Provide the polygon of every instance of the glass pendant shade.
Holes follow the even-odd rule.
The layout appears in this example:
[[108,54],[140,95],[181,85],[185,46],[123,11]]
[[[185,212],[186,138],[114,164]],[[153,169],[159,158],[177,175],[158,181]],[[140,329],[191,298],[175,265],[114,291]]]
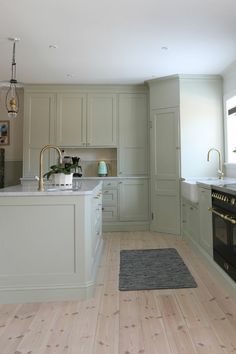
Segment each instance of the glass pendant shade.
[[10,83],[10,87],[7,92],[6,97],[6,106],[9,118],[16,118],[19,108],[19,101],[18,96],[16,91],[16,87],[15,83]]
[[19,110],[19,101],[18,96],[16,90],[17,81],[16,78],[16,71],[15,52],[15,47],[16,39],[10,39],[14,41],[13,46],[13,52],[11,70],[11,75],[10,86],[8,90],[6,95],[6,99],[5,103],[9,118],[16,118]]

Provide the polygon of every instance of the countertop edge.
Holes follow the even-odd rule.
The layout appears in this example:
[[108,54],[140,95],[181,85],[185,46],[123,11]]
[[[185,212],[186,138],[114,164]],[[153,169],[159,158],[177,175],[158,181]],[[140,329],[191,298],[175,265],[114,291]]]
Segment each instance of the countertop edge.
[[[0,190],[0,198],[3,197],[22,197],[26,196],[28,197],[33,196],[37,197],[52,196],[81,196],[92,195],[97,188],[101,185],[102,185],[102,181],[84,181],[84,185],[80,186],[82,187],[77,190],[75,189],[71,189],[55,190],[51,191],[47,190],[43,191],[42,192],[37,190],[37,186],[33,185],[23,186],[25,185],[18,185],[1,189]],[[50,186],[50,190],[54,188]]]

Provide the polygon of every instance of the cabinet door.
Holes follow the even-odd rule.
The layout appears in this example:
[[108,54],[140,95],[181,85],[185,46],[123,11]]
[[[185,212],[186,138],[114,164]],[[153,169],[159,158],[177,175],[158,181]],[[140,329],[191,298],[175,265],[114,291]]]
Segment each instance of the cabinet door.
[[170,108],[164,109],[153,110],[151,115],[152,121],[152,125],[150,138],[151,142],[151,159],[150,163],[151,167],[151,210],[153,214],[153,219],[151,223],[151,230],[156,231],[176,234],[180,234],[180,184],[179,180],[180,176],[180,158],[179,135],[179,112],[177,108]]
[[114,94],[96,94],[88,94],[88,104],[87,127],[87,145],[95,147],[112,147],[116,146],[117,142],[117,132],[116,95]]
[[195,205],[187,201],[183,201],[182,206],[182,233],[184,237],[190,238],[193,242],[198,243],[199,243],[199,211],[197,205]]
[[212,204],[211,195],[211,190],[205,189],[203,188],[199,188],[199,204],[200,226],[200,244],[207,253],[212,256],[213,252],[213,241],[212,220],[212,214],[209,212],[208,208],[210,208]]
[[188,217],[187,212],[187,206],[185,201],[182,201],[182,205],[181,214],[182,218],[181,229],[181,233],[184,238],[187,233],[188,231],[187,215]]
[[57,101],[57,135],[56,139],[57,145],[64,147],[80,147],[86,145],[86,96],[82,94],[72,93],[64,93],[58,94]]
[[136,179],[134,180],[123,180],[119,185],[119,209],[120,221],[136,221],[148,220],[149,215],[148,192],[148,180],[140,180]]
[[147,101],[146,94],[120,94],[119,97],[119,157],[118,174],[126,176],[133,175],[144,175],[148,174],[148,164],[147,123],[148,125],[147,116]]
[[96,258],[96,254],[99,248],[100,242],[101,242],[102,232],[102,191],[100,190],[96,192],[92,199],[92,211],[91,220],[92,228],[91,241],[91,245],[92,257]]
[[[25,95],[24,133],[23,146],[23,176],[33,176],[39,174],[39,155],[41,148],[45,145],[55,143],[54,138],[55,131],[54,126],[55,126],[56,96],[51,93],[34,93],[26,92]],[[53,161],[54,154],[51,150],[44,153],[44,171],[48,170],[49,166]]]

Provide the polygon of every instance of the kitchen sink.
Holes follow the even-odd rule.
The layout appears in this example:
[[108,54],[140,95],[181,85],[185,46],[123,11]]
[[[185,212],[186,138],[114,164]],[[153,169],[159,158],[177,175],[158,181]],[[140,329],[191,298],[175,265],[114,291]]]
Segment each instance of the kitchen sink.
[[224,179],[220,179],[216,177],[199,177],[199,178],[182,181],[181,182],[181,187],[182,197],[194,203],[198,203],[198,184],[201,183],[211,186],[224,186],[225,184],[229,184],[236,183],[236,182],[235,178],[233,178],[225,177]]
[[181,183],[181,187],[182,197],[183,197],[188,200],[192,202],[197,203],[198,201],[198,190],[196,182],[198,182],[195,180],[190,180],[186,181],[182,181]]

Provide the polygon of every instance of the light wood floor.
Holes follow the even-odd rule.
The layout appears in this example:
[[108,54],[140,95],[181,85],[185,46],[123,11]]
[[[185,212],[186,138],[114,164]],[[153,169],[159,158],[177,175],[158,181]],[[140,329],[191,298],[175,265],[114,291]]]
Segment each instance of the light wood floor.
[[[227,287],[220,282],[211,268],[201,256],[191,250],[185,241],[179,240],[173,236],[160,235],[148,232],[106,233],[104,253],[99,273],[95,297],[88,301],[5,305],[0,305],[0,354],[56,354],[60,353],[87,354],[137,354],[141,353],[152,354],[184,353],[188,354],[197,353],[207,353],[211,354],[226,353],[236,353],[236,300],[226,291]],[[175,247],[183,258],[198,284],[196,289],[118,292],[119,255],[120,249],[157,248]]]

